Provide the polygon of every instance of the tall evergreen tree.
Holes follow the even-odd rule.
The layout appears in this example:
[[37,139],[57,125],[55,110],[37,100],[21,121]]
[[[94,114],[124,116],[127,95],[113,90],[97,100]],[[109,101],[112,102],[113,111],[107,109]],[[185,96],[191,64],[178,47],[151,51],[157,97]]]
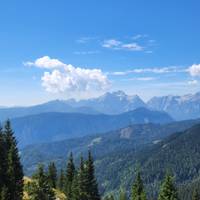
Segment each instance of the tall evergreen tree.
[[131,199],[134,200],[146,200],[146,194],[144,190],[143,182],[139,171],[136,176],[136,179],[133,185],[132,191],[132,195]]
[[4,186],[3,186],[1,190],[0,196],[0,200],[7,200],[8,198],[8,188]]
[[81,199],[80,195],[79,184],[78,180],[79,176],[78,178],[78,173],[76,173],[73,180],[72,187],[72,200],[80,200]]
[[17,146],[17,142],[14,136],[9,119],[5,124],[4,131],[6,146],[7,160],[6,164],[7,164],[6,183],[7,184],[6,186],[8,190],[8,198],[6,199],[10,200],[14,200],[13,199],[17,200],[21,200],[23,196],[23,171],[22,166],[20,162],[19,152]]
[[95,171],[93,159],[91,153],[91,151],[89,151],[88,154],[88,158],[86,168],[86,177],[87,181],[86,182],[87,186],[86,190],[87,188],[87,194],[88,200],[100,200],[100,196],[99,194],[97,181],[95,177]]
[[86,165],[84,161],[82,156],[81,155],[80,161],[80,165],[78,175],[78,182],[79,192],[79,196],[81,200],[88,200],[87,193],[87,187],[88,185],[87,178]]
[[75,167],[73,159],[73,155],[71,152],[70,155],[67,165],[66,173],[65,186],[64,191],[68,199],[71,199],[72,197],[72,186],[73,180],[75,173]]
[[51,162],[48,167],[48,178],[49,184],[52,188],[56,188],[57,180],[57,170],[54,162]]
[[60,172],[58,180],[58,187],[62,192],[64,188],[65,178],[64,173],[62,168],[60,171]]
[[200,198],[200,196],[197,189],[196,188],[193,192],[192,196],[192,200],[199,200]]
[[105,200],[115,200],[114,196],[112,195],[114,194],[109,194],[111,195],[107,195],[104,199]]
[[126,193],[124,189],[120,189],[119,200],[127,200],[127,198]]
[[164,181],[161,186],[159,195],[158,200],[178,200],[178,193],[173,180],[173,177],[168,174],[167,174]]
[[52,188],[50,186],[48,182],[48,178],[44,171],[44,168],[41,164],[40,166],[39,164],[38,169],[34,177],[37,179],[34,182],[30,183],[28,193],[30,197],[31,200],[56,200],[55,195]]
[[6,175],[5,173],[7,168],[6,163],[6,155],[5,142],[5,138],[3,134],[2,128],[0,126],[0,192],[1,192],[6,181]]

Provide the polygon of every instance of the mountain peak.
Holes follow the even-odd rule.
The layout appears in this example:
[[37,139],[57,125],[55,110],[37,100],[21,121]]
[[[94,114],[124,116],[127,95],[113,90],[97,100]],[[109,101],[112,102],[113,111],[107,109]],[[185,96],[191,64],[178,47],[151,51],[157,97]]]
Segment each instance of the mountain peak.
[[124,91],[120,90],[116,91],[114,91],[109,94],[111,94],[117,96],[127,96],[127,95]]

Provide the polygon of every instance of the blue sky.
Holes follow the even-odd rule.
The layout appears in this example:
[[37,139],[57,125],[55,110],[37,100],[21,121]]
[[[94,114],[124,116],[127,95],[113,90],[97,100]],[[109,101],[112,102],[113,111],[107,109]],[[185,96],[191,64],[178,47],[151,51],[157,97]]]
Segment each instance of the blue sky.
[[180,95],[197,92],[200,88],[200,38],[200,28],[199,24],[200,14],[199,10],[200,2],[196,0],[170,0],[166,1],[154,0],[150,1],[144,0],[103,0],[99,1],[91,0],[61,0],[57,1],[53,0],[19,0],[1,1],[0,14],[0,76],[0,86],[1,94],[0,105],[29,105],[59,98],[64,99],[74,97],[78,99],[96,96],[108,91],[123,90],[129,94],[137,94],[146,100],[153,96],[158,96],[172,94]]

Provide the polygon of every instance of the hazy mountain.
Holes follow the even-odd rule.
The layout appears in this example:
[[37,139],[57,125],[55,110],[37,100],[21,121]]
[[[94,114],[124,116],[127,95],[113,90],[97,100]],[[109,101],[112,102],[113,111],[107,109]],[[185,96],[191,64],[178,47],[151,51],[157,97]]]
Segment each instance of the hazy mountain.
[[84,106],[75,108],[69,105],[64,101],[58,100],[54,100],[56,101],[51,101],[43,104],[27,107],[18,107],[4,108],[0,108],[0,120],[3,121],[9,118],[23,117],[24,116],[38,114],[48,112],[57,112],[76,113],[94,114],[98,114],[98,112],[91,108],[86,107]]
[[75,99],[63,100],[57,100],[34,106],[26,107],[0,108],[0,121],[4,120],[8,118],[13,118],[43,113],[48,112],[56,112],[73,113],[96,114],[102,113],[107,114],[122,114],[120,113],[131,111],[141,107],[159,111],[165,111],[175,119],[178,120],[191,119],[200,118],[200,92],[193,95],[175,96],[152,97],[146,104],[139,96],[135,95],[130,96],[121,91],[117,91],[115,92],[109,92],[97,98],[93,98],[85,100],[76,101]]
[[200,117],[200,92],[197,93],[193,95],[192,94],[181,96],[168,96],[158,97],[154,97],[150,100],[149,100],[147,104],[149,108],[154,109],[152,110],[164,111],[168,113],[174,118],[178,120],[191,119]]
[[92,98],[92,99],[76,101],[75,99],[63,100],[56,100],[45,103],[38,105],[26,107],[0,107],[0,121],[3,121],[9,118],[23,117],[24,116],[38,114],[48,112],[56,112],[73,113],[96,114],[102,113],[107,114],[118,114],[136,109],[142,107],[146,107],[145,103],[136,95],[134,96],[129,96],[125,94],[125,93],[121,91],[116,91],[118,92],[107,93],[97,98]]
[[146,107],[146,105],[140,97],[136,95],[130,96],[129,96],[122,91],[118,91],[114,92],[109,92],[100,97],[91,99],[85,100],[76,101],[72,99],[67,101],[66,102],[70,105],[76,107],[84,106],[92,108],[102,113],[109,114],[118,114],[136,109],[136,108],[145,107]]
[[19,142],[22,146],[35,143],[48,142],[52,141],[78,137],[90,134],[100,133],[105,132],[127,126],[131,124],[144,123],[167,123],[173,121],[171,117],[167,113],[155,111],[151,111],[144,108],[140,108],[133,111],[128,112],[118,115],[108,115],[102,114],[96,115],[92,115],[76,113],[45,113],[18,118],[12,120],[13,127],[15,131],[17,138]]

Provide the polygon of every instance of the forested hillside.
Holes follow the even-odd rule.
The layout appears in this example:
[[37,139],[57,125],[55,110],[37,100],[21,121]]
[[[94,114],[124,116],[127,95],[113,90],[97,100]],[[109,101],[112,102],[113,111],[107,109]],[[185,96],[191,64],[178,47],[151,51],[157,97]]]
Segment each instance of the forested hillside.
[[30,144],[35,144],[47,142],[57,141],[65,139],[81,137],[86,135],[100,133],[118,129],[132,124],[143,123],[160,123],[160,124],[172,122],[173,120],[169,115],[163,112],[153,111],[144,108],[140,108],[133,111],[124,113],[119,115],[106,115],[102,114],[96,115],[92,115],[76,113],[43,113],[41,114],[28,116],[20,118],[16,118],[11,120],[13,125],[14,130],[20,146],[24,146]]
[[[59,168],[64,166],[66,158],[70,151],[74,152],[75,161],[77,162],[80,154],[86,155],[89,147],[92,151],[95,159],[96,173],[98,179],[100,191],[103,193],[107,193],[109,191],[118,192],[121,186],[129,188],[135,175],[135,171],[139,165],[147,188],[147,190],[149,195],[157,195],[158,188],[161,180],[168,169],[173,172],[178,183],[189,183],[198,177],[198,169],[199,164],[198,157],[199,146],[194,145],[199,143],[198,137],[194,136],[193,129],[188,129],[188,136],[185,140],[181,139],[186,133],[182,131],[199,122],[198,120],[196,121],[190,121],[176,122],[165,125],[145,124],[147,125],[137,125],[104,134],[85,137],[78,139],[68,140],[60,142],[30,146],[22,150],[22,161],[24,165],[25,172],[29,174],[35,169],[37,163],[41,162],[46,165],[53,160]],[[191,141],[187,145],[187,139]],[[178,141],[180,136],[181,142]],[[180,133],[172,133],[179,131]],[[193,154],[196,150],[197,154]]]

